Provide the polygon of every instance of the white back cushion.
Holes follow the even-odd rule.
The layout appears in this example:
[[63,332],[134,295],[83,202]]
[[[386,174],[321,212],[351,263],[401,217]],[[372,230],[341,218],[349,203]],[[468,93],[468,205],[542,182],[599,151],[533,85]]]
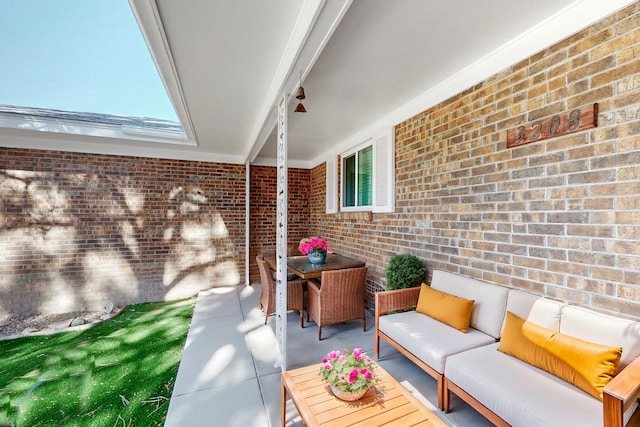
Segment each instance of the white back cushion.
[[523,319],[525,319],[544,327],[558,332],[560,328],[560,321],[561,309],[564,303],[539,296],[518,290],[510,290],[508,297],[506,310],[509,311]]
[[470,322],[470,326],[487,334],[497,339],[500,335],[505,313],[508,292],[508,288],[502,286],[491,284],[467,277],[439,270],[434,270],[432,279],[431,287],[435,289],[467,299],[475,300]]
[[562,308],[565,304],[561,302],[545,298],[539,298],[534,304],[527,318],[527,320],[544,327],[556,331],[560,331],[560,321]]
[[611,346],[623,347],[620,370],[627,366],[631,361],[640,356],[640,323],[600,313],[584,308],[568,305],[563,307],[561,313],[560,332],[590,342]]

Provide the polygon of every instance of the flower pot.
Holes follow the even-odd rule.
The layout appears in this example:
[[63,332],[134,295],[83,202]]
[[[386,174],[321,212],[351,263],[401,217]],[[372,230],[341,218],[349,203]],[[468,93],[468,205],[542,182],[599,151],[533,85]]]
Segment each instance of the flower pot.
[[322,264],[325,262],[326,256],[326,252],[311,252],[307,254],[310,263],[315,264]]
[[335,397],[341,400],[346,401],[356,401],[362,398],[366,394],[370,387],[364,390],[357,392],[347,392],[343,391],[331,384],[330,385],[331,390]]

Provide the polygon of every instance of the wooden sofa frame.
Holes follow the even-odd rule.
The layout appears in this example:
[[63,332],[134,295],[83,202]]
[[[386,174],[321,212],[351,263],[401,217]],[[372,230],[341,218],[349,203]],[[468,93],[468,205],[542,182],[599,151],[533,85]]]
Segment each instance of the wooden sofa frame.
[[[380,339],[382,338],[402,354],[422,369],[437,381],[437,387],[438,405],[440,410],[449,411],[450,391],[454,393],[480,413],[489,421],[498,427],[509,427],[508,423],[461,388],[450,382],[439,373],[385,334],[379,330],[379,318],[391,312],[413,310],[417,305],[420,287],[403,289],[375,293],[375,342],[374,346],[376,360],[379,356]],[[617,374],[604,389],[603,408],[603,427],[640,427],[640,407],[636,410],[626,426],[623,423],[623,414],[635,401],[640,399],[640,356]]]
[[416,308],[420,290],[420,286],[411,288],[375,293],[375,342],[374,347],[376,360],[379,356],[380,338],[382,338],[402,354],[423,370],[437,381],[437,396],[439,409],[443,410],[444,394],[444,375],[438,372],[402,346],[390,337],[379,330],[379,320],[380,316],[396,311],[410,310]]

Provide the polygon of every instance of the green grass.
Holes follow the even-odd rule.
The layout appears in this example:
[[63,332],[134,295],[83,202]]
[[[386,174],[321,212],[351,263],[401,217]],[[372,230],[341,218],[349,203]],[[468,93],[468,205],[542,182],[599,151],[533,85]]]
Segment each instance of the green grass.
[[127,307],[116,317],[87,330],[67,332],[52,335],[27,337],[0,342],[0,425],[29,426],[163,426],[196,299],[179,301],[141,304]]

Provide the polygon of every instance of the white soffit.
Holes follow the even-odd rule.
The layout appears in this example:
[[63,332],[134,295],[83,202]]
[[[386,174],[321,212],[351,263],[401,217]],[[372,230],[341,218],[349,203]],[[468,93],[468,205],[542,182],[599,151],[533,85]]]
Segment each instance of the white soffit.
[[[277,96],[283,92],[287,94],[295,93],[300,82],[304,80],[352,3],[352,0],[335,0],[327,2],[323,0],[304,8],[298,23],[295,28],[275,77],[269,89],[269,95],[264,103],[259,117],[261,121],[256,126],[250,139],[252,145],[247,152],[245,157],[248,162],[253,162],[276,127]],[[296,167],[310,168],[310,162],[298,162]],[[291,97],[287,100],[289,104],[295,99]],[[267,163],[271,163],[270,159]]]
[[576,0],[560,11],[514,39],[433,87],[402,106],[338,143],[325,152],[310,161],[312,168],[360,143],[382,129],[398,124],[457,94],[523,60],[582,30],[607,16],[632,4],[637,0]]

